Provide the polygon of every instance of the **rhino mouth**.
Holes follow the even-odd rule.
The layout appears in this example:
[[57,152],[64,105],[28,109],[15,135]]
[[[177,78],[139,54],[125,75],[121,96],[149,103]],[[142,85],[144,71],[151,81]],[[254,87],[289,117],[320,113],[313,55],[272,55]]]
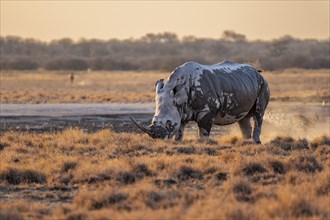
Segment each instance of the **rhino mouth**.
[[135,125],[144,132],[148,134],[151,137],[157,139],[162,139],[169,138],[171,135],[169,131],[163,127],[158,125],[152,125],[148,127],[144,127],[134,120],[134,118],[130,116],[130,118]]

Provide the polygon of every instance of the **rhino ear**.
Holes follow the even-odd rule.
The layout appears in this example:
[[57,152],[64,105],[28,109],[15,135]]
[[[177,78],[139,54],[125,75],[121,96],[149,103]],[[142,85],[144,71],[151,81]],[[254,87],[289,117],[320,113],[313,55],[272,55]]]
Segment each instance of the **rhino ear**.
[[158,80],[155,84],[156,89],[156,93],[159,93],[161,89],[162,89],[164,85],[163,81],[165,80],[163,79]]

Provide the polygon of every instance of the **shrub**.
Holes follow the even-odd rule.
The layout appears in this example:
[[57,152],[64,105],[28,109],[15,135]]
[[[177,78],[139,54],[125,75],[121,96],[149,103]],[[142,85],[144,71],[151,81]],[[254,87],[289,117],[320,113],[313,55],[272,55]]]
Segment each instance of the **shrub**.
[[221,181],[226,181],[228,178],[228,174],[224,172],[220,172],[218,173],[217,173],[215,177],[216,177],[217,180],[223,182]]
[[276,146],[284,150],[291,150],[292,144],[293,146],[294,139],[291,137],[279,137],[279,136],[270,141],[271,144]]
[[249,182],[246,181],[242,179],[239,180],[233,183],[232,190],[235,195],[235,198],[239,201],[243,201],[247,202],[252,200],[251,193],[252,195],[252,189],[249,183]]
[[326,136],[327,135],[323,135],[321,136],[316,138],[311,142],[311,146],[314,150],[315,149],[319,146],[325,145],[330,146],[330,137]]
[[120,172],[117,177],[116,180],[120,182],[120,183],[127,184],[132,184],[136,182],[136,177],[135,173],[129,172]]
[[299,139],[295,141],[292,146],[292,149],[297,150],[309,149],[309,145],[307,140],[305,139]]
[[293,166],[299,171],[305,172],[308,173],[314,173],[318,171],[322,171],[323,169],[322,165],[318,163],[318,162],[314,156],[302,155],[295,158],[293,158],[292,165]]
[[138,178],[144,178],[146,176],[152,176],[153,174],[151,170],[149,169],[147,165],[143,164],[137,164],[136,166],[135,164],[133,171]]
[[194,154],[196,152],[196,148],[194,147],[177,147],[173,148],[176,149],[178,153],[183,154]]
[[190,167],[184,166],[183,165],[175,175],[179,180],[183,181],[191,179],[201,179],[203,178],[203,174],[200,170],[194,169]]
[[242,171],[246,176],[250,176],[258,173],[264,173],[268,171],[259,163],[255,162],[251,162],[243,166]]
[[11,146],[9,144],[3,143],[0,142],[0,151],[4,150],[5,148]]
[[1,172],[0,175],[0,180],[2,181],[6,181],[10,184],[14,184],[15,185],[23,183],[45,183],[46,181],[46,175],[41,172],[30,169],[23,169],[11,168],[7,168],[7,169]]
[[272,167],[274,173],[283,174],[285,174],[287,172],[287,168],[286,168],[285,164],[278,160],[274,160],[269,162],[271,167]]
[[150,191],[152,192],[148,192],[146,195],[147,199],[146,197],[145,203],[147,206],[153,209],[159,208],[160,204],[159,204],[163,199],[164,201],[165,197],[162,193],[154,191]]
[[73,169],[77,166],[77,162],[73,161],[65,161],[62,166],[62,170],[63,172],[67,172],[71,169]]
[[99,209],[117,204],[127,200],[128,196],[127,194],[122,192],[111,190],[105,190],[101,192],[84,192],[86,191],[81,192],[78,196],[76,196],[74,200],[77,205],[81,207],[86,208],[91,210],[95,209]]

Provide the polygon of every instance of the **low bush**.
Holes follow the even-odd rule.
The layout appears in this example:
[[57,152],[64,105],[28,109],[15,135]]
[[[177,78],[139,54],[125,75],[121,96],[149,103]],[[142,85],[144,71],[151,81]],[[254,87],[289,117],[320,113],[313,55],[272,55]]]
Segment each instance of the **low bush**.
[[34,170],[30,169],[23,169],[13,168],[9,167],[0,173],[0,180],[8,182],[9,184],[13,184],[15,185],[25,183],[46,183],[46,175],[39,171]]

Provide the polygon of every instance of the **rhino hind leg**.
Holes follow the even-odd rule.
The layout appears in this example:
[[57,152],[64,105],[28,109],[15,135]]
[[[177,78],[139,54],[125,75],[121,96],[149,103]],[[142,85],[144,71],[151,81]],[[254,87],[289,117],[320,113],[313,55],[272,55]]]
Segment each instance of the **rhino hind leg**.
[[261,144],[260,138],[262,123],[263,119],[262,116],[256,114],[254,117],[254,124],[253,135],[253,139],[256,144]]
[[263,120],[263,118],[266,108],[268,104],[270,95],[268,85],[266,81],[265,80],[262,86],[258,97],[255,104],[255,109],[253,113],[254,122],[253,137],[254,142],[258,144],[261,144],[260,137]]
[[242,135],[244,139],[250,139],[251,137],[252,132],[252,128],[250,118],[251,120],[251,115],[249,114],[246,116],[238,122]]

